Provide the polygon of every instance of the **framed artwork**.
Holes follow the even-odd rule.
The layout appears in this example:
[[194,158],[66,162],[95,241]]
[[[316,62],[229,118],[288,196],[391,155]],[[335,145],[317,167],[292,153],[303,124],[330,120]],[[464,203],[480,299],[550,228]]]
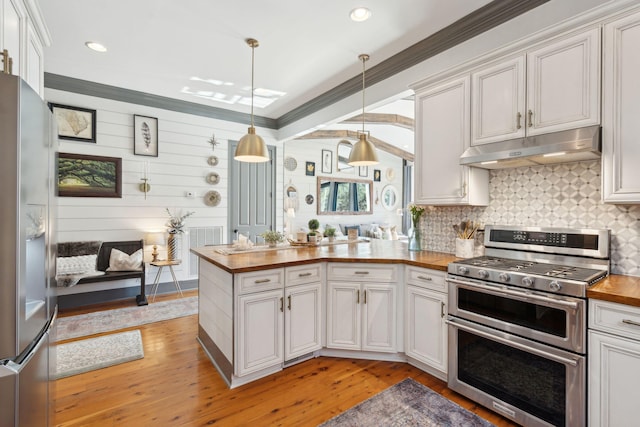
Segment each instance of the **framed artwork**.
[[122,198],[122,158],[65,153],[58,153],[57,158],[58,168],[57,191],[59,197],[101,197]]
[[322,152],[322,173],[332,173],[333,154],[331,150],[327,150],[323,149]]
[[367,177],[368,175],[368,166],[359,166],[358,171],[359,169],[359,176],[363,177]]
[[52,112],[57,125],[59,139],[71,140],[76,141],[92,143],[96,143],[96,110],[50,103],[49,107]]
[[136,155],[158,157],[158,119],[156,118],[137,115],[134,115],[134,154]]
[[374,169],[373,178],[375,182],[377,182],[381,181],[381,170],[377,169]]
[[306,162],[306,166],[305,171],[306,176],[315,176],[315,162]]

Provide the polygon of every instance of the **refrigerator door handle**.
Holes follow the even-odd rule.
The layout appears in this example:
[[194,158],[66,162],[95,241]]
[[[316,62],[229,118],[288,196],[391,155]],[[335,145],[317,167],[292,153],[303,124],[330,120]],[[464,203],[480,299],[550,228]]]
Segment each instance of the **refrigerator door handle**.
[[25,367],[38,351],[47,341],[45,338],[48,336],[49,330],[48,328],[40,337],[36,345],[32,348],[24,359],[20,363],[16,363],[10,360],[6,363],[5,367],[16,374],[19,374],[24,367]]

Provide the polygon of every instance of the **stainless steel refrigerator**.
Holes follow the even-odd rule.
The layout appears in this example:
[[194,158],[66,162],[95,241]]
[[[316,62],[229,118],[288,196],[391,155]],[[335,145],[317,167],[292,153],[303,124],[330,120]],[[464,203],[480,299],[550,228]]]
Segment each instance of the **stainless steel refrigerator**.
[[55,265],[55,249],[52,228],[54,189],[54,136],[52,115],[43,100],[19,77],[0,74],[0,374],[0,427],[41,427],[49,425],[49,337],[56,311],[55,300],[52,293]]

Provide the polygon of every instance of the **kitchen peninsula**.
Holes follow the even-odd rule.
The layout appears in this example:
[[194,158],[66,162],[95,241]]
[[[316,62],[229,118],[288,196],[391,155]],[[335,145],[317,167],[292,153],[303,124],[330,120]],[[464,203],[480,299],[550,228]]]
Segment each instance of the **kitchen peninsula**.
[[[445,277],[447,264],[457,259],[451,254],[427,251],[409,252],[406,244],[396,241],[374,240],[313,247],[294,247],[227,255],[222,252],[230,246],[214,246],[190,249],[199,259],[199,326],[198,339],[223,377],[232,388],[276,372],[289,365],[321,354],[325,355],[407,361],[441,378],[446,378],[446,328],[443,317],[446,312],[446,288]],[[413,310],[403,308],[414,297],[410,290],[421,293],[417,297],[424,298],[419,306],[436,314],[428,317],[437,324],[414,327],[411,314]],[[438,354],[432,354],[414,346],[426,341]]]

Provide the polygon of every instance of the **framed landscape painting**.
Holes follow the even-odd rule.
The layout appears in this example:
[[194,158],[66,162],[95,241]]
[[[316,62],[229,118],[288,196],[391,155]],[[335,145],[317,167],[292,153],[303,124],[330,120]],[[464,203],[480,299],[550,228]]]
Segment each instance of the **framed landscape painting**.
[[58,178],[57,182],[58,196],[63,197],[101,197],[122,198],[122,158],[95,156],[67,153],[58,153]]
[[158,119],[156,118],[137,115],[134,115],[134,154],[136,155],[158,157]]
[[61,139],[92,143],[96,143],[96,110],[50,103],[48,103],[58,127],[58,137]]

